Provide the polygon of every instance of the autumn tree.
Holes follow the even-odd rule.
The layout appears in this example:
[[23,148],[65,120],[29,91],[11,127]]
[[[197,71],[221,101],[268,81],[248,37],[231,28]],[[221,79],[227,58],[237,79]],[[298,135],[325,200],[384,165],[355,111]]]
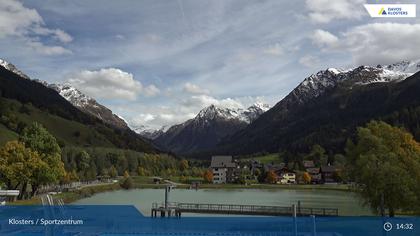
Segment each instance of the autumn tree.
[[416,207],[418,208],[420,200],[420,144],[413,139],[412,135],[402,129],[391,126],[385,122],[372,121],[364,127],[359,127],[357,131],[357,139],[355,144],[348,140],[346,151],[347,157],[347,168],[349,175],[358,185],[358,189],[367,204],[374,210],[383,214],[386,208],[390,216],[394,216],[396,210],[407,210],[411,211]]
[[129,189],[133,188],[133,186],[134,184],[132,179],[131,176],[130,176],[128,171],[126,170],[124,173],[124,178],[121,180],[120,185],[121,187],[125,189]]
[[20,188],[20,194],[18,198],[21,199],[25,197],[27,188],[29,184],[33,185],[38,180],[40,173],[47,172],[49,169],[47,164],[40,158],[39,154],[26,147],[23,143],[16,141],[11,141],[6,143],[4,147],[0,149],[0,178],[6,185],[8,189],[16,189]]
[[310,184],[312,179],[311,175],[307,172],[304,172],[303,174],[303,178],[305,182],[305,183]]
[[189,164],[188,160],[183,159],[182,161],[181,159],[180,166],[180,170],[183,171],[187,170],[189,168]]
[[267,175],[265,181],[268,183],[273,184],[277,182],[277,176],[275,172],[271,170],[267,172]]
[[24,143],[26,147],[38,153],[42,161],[46,163],[46,168],[41,171],[33,173],[33,178],[31,182],[32,188],[32,195],[36,194],[37,191],[40,185],[51,183],[55,183],[59,181],[65,174],[64,165],[61,159],[61,150],[55,138],[41,125],[35,122],[24,129],[20,137],[20,141]]
[[206,170],[203,174],[204,181],[207,183],[212,183],[213,179],[213,174],[211,170]]

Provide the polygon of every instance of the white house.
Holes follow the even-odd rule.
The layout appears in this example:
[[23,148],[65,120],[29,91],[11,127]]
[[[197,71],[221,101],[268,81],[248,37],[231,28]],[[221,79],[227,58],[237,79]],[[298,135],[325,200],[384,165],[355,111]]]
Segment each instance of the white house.
[[235,162],[232,160],[232,156],[213,156],[211,161],[211,165],[210,167],[212,171],[213,175],[213,184],[231,183],[235,182],[238,179],[239,175],[239,165]]

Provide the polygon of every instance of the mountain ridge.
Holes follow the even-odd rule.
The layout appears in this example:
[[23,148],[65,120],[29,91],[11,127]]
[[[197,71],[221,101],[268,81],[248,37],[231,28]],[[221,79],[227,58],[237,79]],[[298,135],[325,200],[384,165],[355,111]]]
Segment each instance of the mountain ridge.
[[[420,63],[416,62],[412,63],[407,62],[400,64],[394,64],[390,66],[379,66],[375,67],[361,66],[348,70],[340,70],[332,68],[321,71],[306,78],[282,100],[244,129],[221,141],[213,152],[236,154],[250,154],[258,152],[276,152],[287,147],[296,151],[306,149],[313,144],[320,144],[316,140],[321,140],[323,145],[336,150],[351,134],[350,130],[354,131],[355,125],[360,125],[368,119],[380,118],[388,112],[393,113],[377,100],[379,96],[393,106],[394,112],[399,112],[399,108],[391,101],[397,96],[391,93],[398,88],[408,78],[419,78],[418,73],[413,76],[413,71],[420,69]],[[330,136],[340,137],[345,140],[335,140],[331,137],[324,137],[328,132]],[[343,116],[355,116],[355,122]],[[399,104],[401,108],[407,107],[407,104]],[[360,100],[358,105],[353,100]],[[350,110],[355,111],[354,113],[346,113]],[[371,102],[376,100],[378,105]],[[375,94],[377,97],[369,98]],[[355,97],[356,93],[361,97]],[[417,103],[419,98],[414,99]],[[409,91],[410,88],[403,88]],[[379,107],[384,110],[379,111]],[[343,130],[339,130],[340,125]],[[329,138],[333,141],[328,142]]]
[[68,84],[48,84],[47,86],[53,89],[59,93],[63,97],[76,107],[83,111],[96,117],[102,120],[106,123],[114,126],[120,129],[129,129],[127,123],[121,118],[117,115],[113,113],[110,109],[99,103],[94,99],[84,94],[79,90],[72,86]]
[[[10,104],[9,100],[14,100],[21,104],[24,110],[28,110],[24,106],[34,107],[39,116],[25,121],[16,119],[21,116],[19,109],[8,109],[4,107],[1,115],[13,123],[21,124],[18,128],[28,124],[28,123],[35,121],[50,127],[54,127],[55,130],[48,130],[56,133],[63,128],[61,136],[64,140],[72,140],[70,144],[89,146],[95,143],[95,139],[104,140],[103,144],[111,142],[114,147],[131,149],[133,150],[154,153],[158,151],[154,146],[144,140],[139,135],[128,129],[124,130],[118,129],[105,123],[98,118],[82,111],[73,105],[63,97],[56,91],[35,80],[28,79],[0,65],[0,96],[3,104]],[[65,127],[58,128],[56,125],[59,123],[80,128],[88,133],[82,134],[76,130],[70,130]],[[18,129],[13,128],[14,132],[18,132]],[[46,122],[55,122],[53,124]]]
[[237,109],[222,107],[218,107],[213,104],[202,109],[195,117],[180,124],[174,125],[154,139],[157,146],[169,151],[182,154],[202,151],[214,147],[222,138],[232,134],[241,129],[242,129],[252,122],[269,108],[268,105],[260,103],[256,103],[246,109],[236,108]]

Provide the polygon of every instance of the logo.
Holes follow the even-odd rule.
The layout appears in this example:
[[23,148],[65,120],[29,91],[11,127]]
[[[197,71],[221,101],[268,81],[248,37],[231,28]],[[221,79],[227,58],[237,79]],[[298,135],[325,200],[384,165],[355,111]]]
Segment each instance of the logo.
[[391,18],[412,17],[416,17],[416,4],[364,4],[365,9],[366,9],[371,17],[386,17]]
[[378,14],[381,15],[387,15],[385,10],[384,7],[382,7]]

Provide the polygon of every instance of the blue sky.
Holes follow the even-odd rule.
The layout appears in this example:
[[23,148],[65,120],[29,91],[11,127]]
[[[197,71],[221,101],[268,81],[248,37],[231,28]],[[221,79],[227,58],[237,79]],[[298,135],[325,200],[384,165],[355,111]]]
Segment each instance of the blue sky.
[[[123,117],[133,126],[146,125],[153,128],[182,122],[194,116],[200,109],[211,104],[222,106],[246,107],[255,102],[264,102],[273,105],[286,95],[306,77],[320,70],[330,67],[347,68],[362,64],[377,65],[418,58],[420,31],[419,19],[374,19],[369,17],[363,7],[364,0],[312,0],[308,1],[290,0],[257,1],[235,0],[181,0],[115,1],[105,0],[69,1],[1,0],[0,5],[0,56],[14,64],[32,78],[42,79],[52,83],[69,83],[96,99]],[[420,3],[415,1],[401,1],[409,3]],[[384,3],[393,1],[371,1]]]

